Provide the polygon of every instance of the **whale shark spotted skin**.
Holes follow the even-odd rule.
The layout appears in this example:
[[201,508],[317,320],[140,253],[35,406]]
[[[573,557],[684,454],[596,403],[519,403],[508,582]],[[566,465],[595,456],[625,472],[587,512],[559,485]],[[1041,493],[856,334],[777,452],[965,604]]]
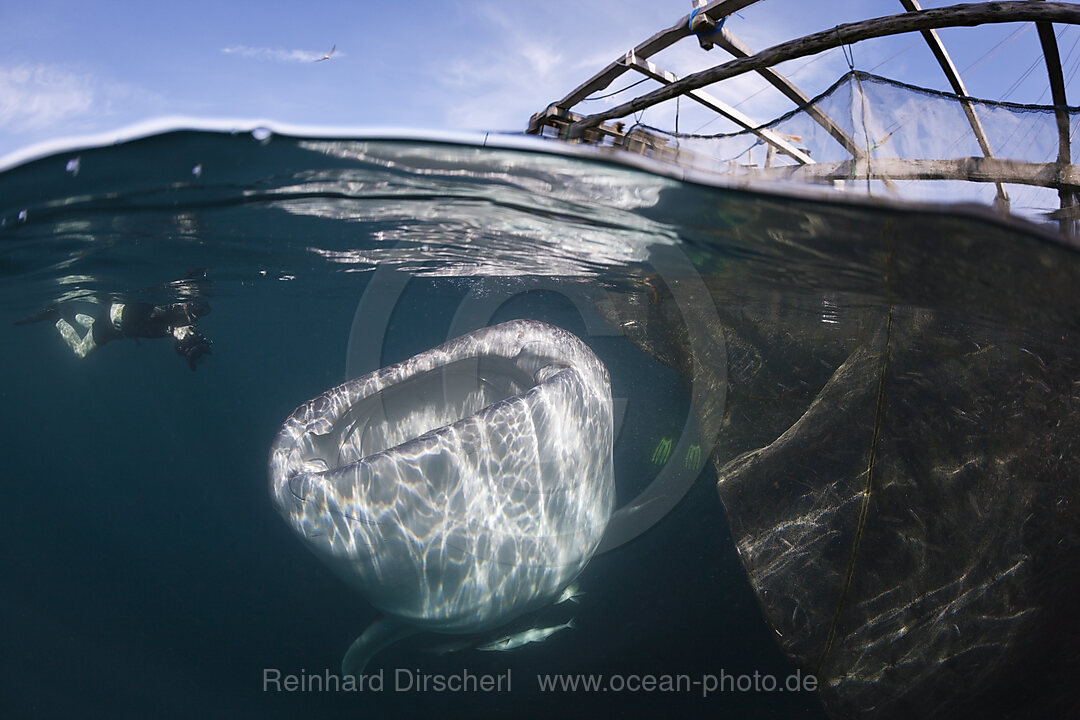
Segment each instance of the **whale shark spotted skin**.
[[271,447],[270,466],[271,497],[280,514],[309,547],[367,598],[382,614],[351,647],[342,666],[344,674],[358,674],[376,651],[406,635],[423,630],[457,634],[483,632],[552,602],[589,561],[604,532],[614,502],[612,401],[607,369],[583,342],[568,332],[538,321],[518,320],[472,332],[405,361],[342,384],[301,405],[286,421]]

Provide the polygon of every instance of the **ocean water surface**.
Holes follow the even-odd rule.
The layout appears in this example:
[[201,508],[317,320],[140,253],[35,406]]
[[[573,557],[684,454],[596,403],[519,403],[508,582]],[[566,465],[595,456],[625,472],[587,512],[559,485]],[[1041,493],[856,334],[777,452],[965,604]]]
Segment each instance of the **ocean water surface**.
[[[1067,532],[1075,489],[1077,280],[1077,251],[1045,230],[972,211],[933,210],[715,187],[612,162],[606,156],[548,152],[539,144],[380,138],[299,137],[260,130],[253,133],[182,130],[35,158],[0,172],[0,357],[4,485],[1,694],[11,717],[484,717],[709,716],[798,717],[863,716],[869,706],[918,707],[909,690],[952,708],[946,673],[978,649],[941,650],[944,634],[895,645],[897,675],[875,669],[884,651],[845,612],[872,607],[874,585],[948,587],[954,567],[979,597],[998,597],[1002,567],[1035,568],[1022,589],[1054,570],[1064,594],[1075,585],[1075,531]],[[294,407],[345,380],[397,362],[465,333],[516,317],[547,321],[582,338],[609,369],[615,406],[616,523],[577,582],[583,595],[526,620],[538,628],[574,620],[574,627],[507,652],[431,652],[451,637],[420,635],[389,647],[368,668],[383,684],[359,693],[315,687],[311,678],[337,674],[344,652],[377,612],[305,548],[272,508],[266,479],[270,442]],[[57,331],[57,320],[99,314],[112,303],[162,305],[197,300],[211,308],[196,324],[211,350],[191,366],[167,338],[119,338],[78,358]],[[1023,516],[998,519],[1016,543],[1006,560],[934,536],[933,508],[987,501],[980,518],[1020,475],[1054,489],[1029,495]],[[872,530],[889,525],[898,477],[920,487],[900,515],[926,531],[896,531],[922,550],[910,568]],[[1003,606],[978,609],[984,616],[1057,618],[1059,592],[1022,594],[1014,588]],[[1007,635],[986,635],[984,646],[1040,648],[1049,633],[1035,618]],[[499,690],[424,687],[424,677],[506,677]],[[921,492],[947,466],[969,480],[963,498]],[[763,468],[761,450],[794,435],[807,441]],[[599,678],[596,690],[542,687],[554,675]],[[817,673],[824,691],[762,687]],[[937,633],[935,611],[921,609],[903,622]],[[1038,514],[1060,544],[1033,538],[1029,514]],[[786,504],[794,484],[820,513]],[[832,528],[818,537],[784,535],[794,526]],[[861,380],[858,363],[889,357]],[[271,680],[285,675],[304,681],[290,690]],[[766,539],[781,548],[779,555],[760,552]]]

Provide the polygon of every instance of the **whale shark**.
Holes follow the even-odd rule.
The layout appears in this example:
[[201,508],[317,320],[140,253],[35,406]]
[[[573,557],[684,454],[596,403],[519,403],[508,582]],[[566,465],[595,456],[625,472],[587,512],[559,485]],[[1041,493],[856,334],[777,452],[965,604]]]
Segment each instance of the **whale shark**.
[[614,503],[612,401],[608,371],[584,342],[565,330],[538,321],[516,320],[469,333],[411,358],[344,383],[300,405],[284,423],[272,444],[269,465],[271,499],[281,516],[310,549],[365,597],[381,615],[350,646],[342,663],[342,675],[360,675],[373,655],[393,642],[420,631],[467,635],[492,629],[557,600],[592,557],[604,533]]

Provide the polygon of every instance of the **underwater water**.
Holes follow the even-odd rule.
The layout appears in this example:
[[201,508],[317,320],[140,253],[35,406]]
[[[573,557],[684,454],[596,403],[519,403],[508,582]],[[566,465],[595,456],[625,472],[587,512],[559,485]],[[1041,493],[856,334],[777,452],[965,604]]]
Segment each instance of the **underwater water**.
[[[874,514],[831,485],[814,502],[863,515],[852,552],[842,528],[825,534],[839,543],[801,569],[757,553],[761,537],[799,544],[775,528],[809,524],[784,504],[785,487],[833,473],[861,487],[877,465],[919,482],[955,460],[956,471],[987,468],[976,498],[1004,497],[1012,477],[1058,478],[1046,497],[1031,493],[1021,519],[994,519],[1018,540],[1002,567],[1036,568],[1027,588],[1054,571],[1064,593],[1075,585],[1075,530],[1034,541],[1027,516],[1057,506],[1043,528],[1071,527],[1075,477],[1077,252],[1034,226],[998,222],[991,217],[708,187],[596,159],[515,148],[403,139],[333,139],[257,133],[180,131],[39,158],[0,173],[0,362],[5,496],[0,593],[6,663],[0,680],[7,716],[515,717],[686,716],[820,717],[858,715],[847,680],[885,684],[891,699],[921,687],[948,708],[951,664],[972,654],[921,639],[888,662],[921,670],[895,677],[844,659],[853,637],[859,659],[882,655],[841,612],[878,596],[861,578],[947,586],[952,566],[988,598],[1004,576],[993,562],[947,554],[971,545],[932,538],[934,498],[922,493],[911,509],[925,527],[920,564],[874,566]],[[341,382],[401,361],[473,330],[520,318],[550,322],[582,339],[607,367],[614,404],[615,516],[599,549],[577,579],[581,597],[542,609],[513,628],[574,626],[508,651],[431,652],[455,636],[417,635],[386,648],[366,668],[383,683],[360,692],[314,688],[310,677],[339,673],[342,656],[377,611],[303,545],[271,504],[267,470],[271,441],[294,408]],[[190,367],[169,338],[117,338],[79,359],[56,330],[57,319],[99,314],[112,303],[164,305],[198,299],[211,307],[196,325],[212,349]],[[828,393],[882,336],[891,360],[837,405],[838,426],[813,418],[815,436],[784,465],[745,470],[803,417],[831,401]],[[1056,618],[1059,594],[1011,591],[1005,607],[978,609],[982,616]],[[937,398],[926,377],[947,379],[946,410],[902,394],[892,415],[882,405],[905,381]],[[1012,634],[987,636],[979,647],[1041,646],[1046,628],[1034,619]],[[421,687],[424,676],[462,676],[505,678],[497,689]],[[899,350],[901,343],[918,354],[957,358],[957,375],[929,374]],[[759,677],[801,678],[821,670],[823,691],[762,688]],[[598,690],[544,689],[543,677],[599,677]],[[990,411],[987,396],[1014,403],[995,372],[1026,392],[1015,413]],[[957,439],[921,422],[921,412],[971,426]],[[980,348],[1007,348],[1004,360],[980,366]],[[925,609],[904,622],[929,626],[941,619]],[[297,689],[267,681],[291,675],[309,680]],[[801,557],[815,557],[821,545],[802,536]],[[1046,413],[1008,424],[1032,404]],[[1013,465],[995,459],[998,439]],[[970,540],[993,546],[976,527]]]

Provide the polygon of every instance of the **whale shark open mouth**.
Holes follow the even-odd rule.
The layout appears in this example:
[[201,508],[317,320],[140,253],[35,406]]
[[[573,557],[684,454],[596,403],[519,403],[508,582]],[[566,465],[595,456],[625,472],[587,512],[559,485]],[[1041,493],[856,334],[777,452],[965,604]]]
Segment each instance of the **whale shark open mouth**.
[[420,626],[456,633],[491,627],[551,600],[588,562],[600,541],[612,511],[614,488],[612,469],[613,420],[609,377],[601,361],[575,336],[545,323],[518,320],[473,332],[407,360],[344,383],[301,405],[285,422],[273,445],[270,463],[271,496],[281,515],[317,554],[359,589],[381,611]]

